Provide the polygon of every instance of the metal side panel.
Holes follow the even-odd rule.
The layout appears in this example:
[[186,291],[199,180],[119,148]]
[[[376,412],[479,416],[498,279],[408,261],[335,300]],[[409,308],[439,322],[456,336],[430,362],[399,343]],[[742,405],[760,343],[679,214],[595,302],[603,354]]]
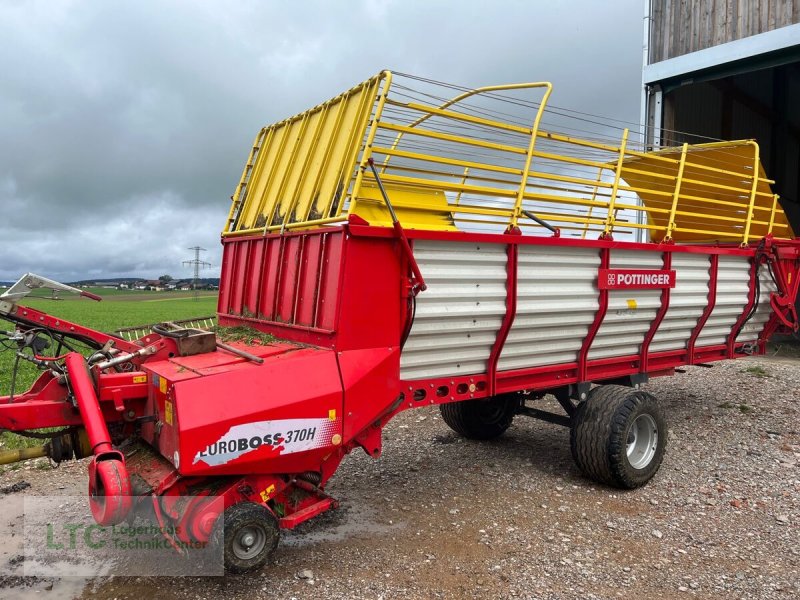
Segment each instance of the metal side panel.
[[699,335],[696,343],[697,347],[722,344],[726,343],[728,337],[733,327],[747,304],[749,293],[750,269],[750,259],[746,256],[720,255],[717,282],[716,303],[705,325]]
[[[661,305],[661,289],[620,289],[610,291],[608,309],[587,356],[589,360],[638,354],[645,336],[649,330]],[[654,252],[612,250],[610,256],[610,268],[651,269],[658,270],[663,268],[663,252]]]
[[507,245],[463,242],[425,241],[417,240],[414,245],[414,254],[429,289],[417,296],[415,316],[412,328],[401,355],[401,378],[407,380],[481,373],[486,372],[488,359],[506,311]]
[[737,337],[736,342],[752,342],[757,340],[759,335],[764,328],[771,315],[772,311],[770,300],[771,293],[777,292],[777,287],[772,279],[766,266],[762,265],[759,269],[759,274],[760,290],[756,312],[744,326]]
[[652,353],[686,348],[691,334],[708,303],[711,257],[706,254],[684,253],[674,252],[672,258],[672,269],[676,271],[676,284],[670,293],[669,307],[651,343],[649,350]]
[[518,258],[517,306],[516,316],[499,359],[498,370],[511,370],[577,361],[578,352],[599,307],[597,289],[595,283],[600,262],[599,250],[591,248],[532,246],[520,246]]

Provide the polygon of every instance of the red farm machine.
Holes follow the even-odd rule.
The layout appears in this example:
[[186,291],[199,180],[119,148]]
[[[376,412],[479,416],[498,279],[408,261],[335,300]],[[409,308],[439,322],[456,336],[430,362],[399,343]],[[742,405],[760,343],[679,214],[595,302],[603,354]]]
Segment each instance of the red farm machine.
[[[165,322],[132,339],[89,329],[26,306],[22,298],[35,288],[70,289],[40,276],[27,275],[0,297],[0,316],[15,325],[3,343],[42,371],[30,390],[0,398],[0,428],[25,434],[51,427],[44,449],[23,452],[25,456],[46,454],[56,461],[89,456],[89,499],[94,518],[103,526],[125,520],[135,504],[150,503],[161,522],[172,524],[183,539],[222,543],[226,568],[237,573],[261,567],[276,546],[281,528],[291,528],[337,505],[324,489],[344,457],[358,447],[376,459],[381,453],[382,431],[392,417],[409,408],[439,405],[445,423],[465,438],[488,439],[501,435],[519,414],[569,426],[573,458],[584,475],[613,487],[632,488],[645,484],[658,471],[666,446],[665,416],[653,396],[639,388],[651,377],[673,374],[680,367],[764,353],[767,341],[777,330],[796,332],[800,247],[761,167],[758,146],[751,140],[653,148],[624,130],[612,140],[608,126],[580,138],[565,133],[596,118],[548,106],[551,84],[533,83],[466,89],[387,71],[310,110],[261,130],[254,141],[224,228],[218,326],[248,327],[260,341],[227,341],[215,332]],[[535,405],[546,394],[554,395],[565,414],[548,413]]]

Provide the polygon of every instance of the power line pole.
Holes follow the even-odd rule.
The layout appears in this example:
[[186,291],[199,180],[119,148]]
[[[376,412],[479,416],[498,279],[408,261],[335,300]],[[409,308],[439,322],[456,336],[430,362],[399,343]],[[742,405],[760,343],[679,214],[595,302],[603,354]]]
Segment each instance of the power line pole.
[[195,254],[194,259],[183,261],[183,266],[192,266],[194,271],[192,287],[193,291],[194,300],[198,301],[198,290],[199,272],[201,268],[206,268],[211,267],[211,263],[204,261],[200,259],[200,252],[207,250],[199,246],[195,246],[187,249],[193,250]]

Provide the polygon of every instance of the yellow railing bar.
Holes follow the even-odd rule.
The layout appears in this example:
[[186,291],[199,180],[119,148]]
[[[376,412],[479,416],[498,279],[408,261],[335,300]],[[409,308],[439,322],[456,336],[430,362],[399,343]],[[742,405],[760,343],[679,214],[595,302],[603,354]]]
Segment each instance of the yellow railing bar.
[[[619,152],[619,147],[612,145],[584,140],[561,134],[550,132],[539,132],[538,136],[560,142],[606,151],[615,154]],[[678,164],[680,159],[663,156],[658,153],[651,153],[627,149],[624,153],[628,156],[640,158],[648,158],[673,164]],[[743,173],[706,165],[694,163],[690,161],[688,164],[695,168],[744,178],[750,179],[754,176],[749,173]],[[715,143],[702,144],[704,148],[726,147],[730,142],[713,142]],[[775,184],[774,180],[761,179],[766,183]],[[755,143],[751,141],[748,143]],[[648,172],[644,173],[653,174]]]
[[[595,183],[596,183],[590,200],[595,201],[597,197],[598,192],[602,179],[603,168],[602,167],[598,169],[598,175]],[[580,239],[585,239],[587,234],[594,207],[594,205],[591,205],[587,213],[585,226]]]
[[[265,227],[271,224],[279,214],[282,201],[288,182],[293,171],[293,166],[297,158],[298,152],[310,119],[310,113],[305,113],[300,121],[300,133],[296,136],[287,160],[286,167],[283,171],[273,205],[267,218]],[[290,211],[287,209],[280,224],[284,224],[289,219]],[[287,132],[293,126],[296,120],[291,125],[287,126]]]
[[566,163],[592,167],[597,168],[612,168],[607,162],[601,161],[596,161],[563,155],[555,154],[536,150],[534,153],[534,157],[549,160],[558,163]]
[[[317,219],[301,222],[281,224],[270,225],[266,229],[267,232],[274,232],[284,230],[298,229],[307,227],[311,227],[344,222],[347,217],[332,217]],[[264,227],[260,227],[243,230],[239,230],[229,233],[230,236],[258,235],[262,235],[266,232]]]
[[545,91],[542,99],[539,105],[532,128],[532,133],[526,157],[524,171],[518,192],[515,205],[514,212],[511,217],[510,224],[510,228],[516,227],[518,220],[522,213],[522,203],[527,185],[531,163],[533,158],[537,136],[543,112],[552,90],[552,84],[545,82],[538,85],[537,87],[544,87]]
[[[427,169],[403,165],[404,166],[389,166],[391,174],[405,173],[426,174],[449,178],[464,177],[456,173],[441,170]],[[569,183],[586,188],[595,187],[591,180],[561,176],[548,173],[532,172],[533,179],[539,179],[548,181],[553,180],[559,183]],[[586,193],[588,190],[571,187],[558,186],[541,183],[533,183],[529,181],[528,187],[532,187],[576,194]],[[509,196],[516,187],[516,181],[493,177],[472,174],[471,181],[507,184],[514,187],[509,189]],[[612,183],[600,182],[598,187],[610,188]],[[619,186],[622,191],[624,186]]]
[[[303,185],[303,180],[310,166],[314,152],[313,151],[318,142],[325,125],[325,119],[328,113],[329,106],[326,102],[323,106],[312,135],[312,139],[309,150],[304,158],[295,186],[293,195],[289,203],[286,214],[283,221],[285,225],[287,220],[291,219],[293,213],[295,212],[300,201],[300,195]],[[304,221],[305,217],[296,219],[299,221]]]
[[247,200],[253,191],[253,187],[252,183],[260,181],[261,172],[265,169],[266,158],[272,146],[274,136],[274,129],[270,128],[262,140],[258,154],[254,158],[253,168],[250,171],[247,183],[241,189],[240,196],[243,201],[236,218],[237,223],[248,222],[253,209],[249,207]]
[[[464,168],[463,176],[461,182],[462,185],[466,184],[469,174],[469,167]],[[459,206],[461,198],[463,193],[462,191],[458,191],[457,195],[454,202],[455,206]],[[773,212],[774,214],[774,207]]]
[[[484,141],[478,139],[431,131],[432,130],[419,129],[387,122],[379,122],[378,126],[382,129],[445,141],[463,144],[478,147],[509,152],[522,155],[526,154],[526,149],[505,144]],[[384,170],[387,166],[386,162],[381,166]]]
[[[507,84],[490,86],[486,86],[467,91],[450,99],[439,106],[438,110],[444,110],[455,104],[472,96],[479,94],[500,91],[505,91],[534,88],[548,86],[551,91],[553,86],[548,82],[533,82],[531,83]],[[432,114],[424,114],[409,125],[409,129],[413,129],[417,126],[433,116]],[[401,131],[392,144],[392,149],[396,148],[404,134],[409,131]],[[545,105],[546,98],[540,104],[537,114],[537,123]],[[385,169],[390,157],[387,157],[382,165]],[[533,132],[538,131],[538,124],[533,128]]]
[[[344,113],[346,112],[347,100],[343,98],[338,101],[338,105],[333,127],[323,154],[321,159],[321,163],[325,168],[321,167],[318,171],[311,189],[311,200],[306,218],[316,208],[314,199],[317,199],[317,203],[322,201],[319,197],[319,192],[328,166],[332,158],[337,137],[336,133],[339,129]],[[320,214],[329,213],[331,200],[326,200],[326,204]]]
[[755,201],[760,166],[759,147],[755,142],[748,142],[754,148],[754,161],[752,185],[750,195],[750,199],[745,222],[742,244],[745,247],[749,241],[750,231],[753,214],[753,208]]
[[667,230],[664,239],[664,241],[668,242],[672,240],[672,232],[676,226],[675,219],[682,181],[684,169],[686,162],[686,158],[688,150],[688,143],[684,143],[682,147],[680,160],[673,194],[672,203],[667,223]]
[[613,231],[615,215],[614,208],[618,191],[620,177],[621,175],[622,165],[625,155],[625,150],[629,131],[626,127],[623,132],[621,143],[619,149],[619,154],[615,170],[615,176],[610,197],[608,203],[608,211],[603,236],[610,236]]
[[[389,174],[383,177],[384,181],[424,188],[453,191],[461,191],[503,198],[510,198],[510,190],[506,189],[467,185],[462,185],[452,182],[428,180]],[[526,193],[524,197],[529,200],[590,207],[594,206],[619,210],[629,210],[648,213],[669,214],[670,210],[665,208],[647,207],[642,207],[637,204],[629,204],[616,202],[612,205],[606,202],[594,201],[581,198],[548,194]],[[678,209],[675,216],[699,217],[703,219],[713,219],[719,221],[738,223],[742,220],[737,217],[730,217],[708,213],[699,213]],[[508,214],[509,208],[484,208],[474,210],[483,214],[497,214],[498,210]],[[755,224],[766,225],[767,221],[751,221]],[[684,231],[683,228],[676,227],[673,231]],[[462,204],[459,213],[466,206]],[[425,209],[420,205],[417,209]]]
[[775,214],[778,203],[778,194],[773,194],[773,200],[768,227],[767,234],[771,234],[773,229]]
[[[392,72],[387,70],[382,72],[380,76],[384,83],[382,89],[378,89],[379,93],[378,100],[363,149],[361,160],[356,176],[351,198],[356,198],[360,191],[365,170],[368,164],[368,161],[372,154],[372,148],[379,124],[392,82]],[[341,215],[346,198],[342,197],[337,213]],[[342,195],[346,196],[346,188]]]
[[[383,154],[416,160],[476,169],[516,175],[521,175],[523,171],[519,168],[505,167],[488,163],[483,163],[433,155],[409,151],[399,150],[377,146],[373,147],[373,155]],[[398,170],[393,165],[386,168]]]
[[247,162],[243,170],[242,175],[234,193],[231,198],[231,205],[223,234],[228,232],[234,218],[235,209],[243,205],[242,191],[246,186],[249,181],[249,177],[255,165],[255,161],[268,128],[262,128],[256,136],[253,143]]
[[[334,216],[333,211],[333,196],[326,210],[329,217],[340,216],[342,215],[347,198],[348,187],[352,178],[352,172],[347,170],[352,168],[345,165],[355,165],[359,153],[364,131],[367,127],[367,122],[372,112],[375,94],[379,94],[379,98],[376,108],[376,113],[370,125],[371,129],[368,133],[364,148],[362,153],[368,154],[375,135],[375,123],[379,117],[385,103],[385,99],[391,82],[391,72],[385,71],[364,88],[357,111],[356,123],[364,122],[364,130],[352,126],[345,151],[343,152],[336,171],[340,175],[336,188],[342,190]],[[362,172],[359,168],[356,179],[356,185],[361,186],[358,177]],[[381,81],[385,83],[381,94]]]
[[[749,189],[740,187],[730,186],[722,184],[688,178],[683,178],[685,183],[718,189],[741,193],[743,192],[749,194]],[[756,191],[757,196],[767,197],[771,198],[773,193]],[[760,182],[765,180],[759,179]]]
[[532,129],[474,116],[468,114],[445,110],[431,106],[414,102],[404,103],[388,99],[387,103],[396,106],[400,106],[428,114],[452,119],[493,128],[521,134],[528,136],[532,134]]
[[545,91],[539,105],[532,127],[532,133],[527,151],[525,164],[522,177],[515,204],[514,211],[511,216],[509,227],[512,229],[517,226],[517,222],[522,213],[521,207],[527,183],[528,178],[538,132],[543,112],[552,90],[552,84],[548,82],[538,82],[540,83],[531,84],[527,87],[544,87]]
[[[280,162],[277,158],[281,156],[284,150],[288,137],[289,127],[285,127],[280,130],[281,134],[278,144],[278,148],[275,155],[276,159],[273,163],[265,180],[264,192],[252,214],[253,214],[257,220],[257,215],[263,214],[267,198],[273,182],[273,179],[278,169],[278,163]],[[269,216],[265,215],[265,224],[269,224]]]

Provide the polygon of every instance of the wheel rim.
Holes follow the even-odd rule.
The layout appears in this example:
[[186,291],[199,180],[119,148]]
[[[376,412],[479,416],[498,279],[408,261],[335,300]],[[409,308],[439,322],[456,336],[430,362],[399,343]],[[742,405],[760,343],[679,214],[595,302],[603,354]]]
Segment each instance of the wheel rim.
[[241,560],[249,560],[259,555],[266,545],[267,536],[266,532],[263,528],[255,526],[247,526],[240,529],[235,536],[233,541],[232,548],[234,555]]
[[641,414],[634,421],[629,430],[627,442],[627,456],[629,464],[635,469],[642,469],[648,466],[655,455],[658,444],[658,429],[655,421],[652,416],[645,414]]

